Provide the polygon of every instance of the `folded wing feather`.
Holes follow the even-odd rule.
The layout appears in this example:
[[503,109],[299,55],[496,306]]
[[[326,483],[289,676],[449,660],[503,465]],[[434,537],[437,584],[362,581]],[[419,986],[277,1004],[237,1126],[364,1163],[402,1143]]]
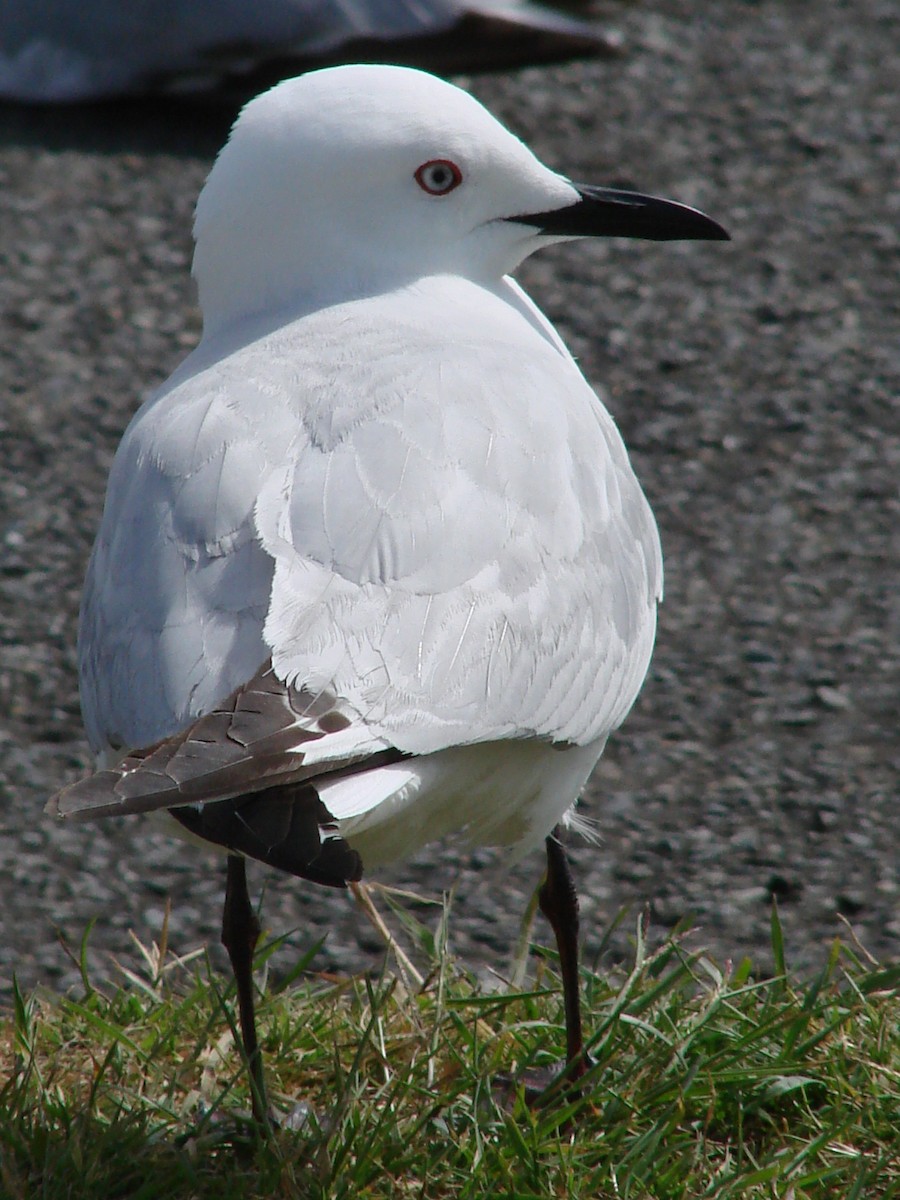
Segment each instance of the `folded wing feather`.
[[178,733],[151,746],[129,752],[117,764],[63,789],[48,802],[47,811],[61,818],[83,821],[106,815],[126,815],[247,796],[289,784],[295,787],[316,777],[398,760],[400,753],[352,723],[329,694],[313,696],[289,687],[276,678],[269,661],[250,680],[235,690],[225,701]]

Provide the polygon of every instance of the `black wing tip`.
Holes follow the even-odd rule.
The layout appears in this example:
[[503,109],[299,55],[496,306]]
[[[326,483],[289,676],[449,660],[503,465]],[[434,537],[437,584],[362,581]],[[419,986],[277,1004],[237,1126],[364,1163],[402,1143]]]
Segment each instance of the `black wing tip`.
[[58,821],[86,821],[102,815],[111,805],[100,802],[97,798],[97,780],[102,773],[97,773],[76,781],[59,790],[48,799],[43,810],[45,814]]
[[168,811],[188,831],[203,840],[295,876],[327,887],[342,888],[363,878],[362,857],[339,835],[337,823],[310,783],[278,785],[246,795],[198,805],[180,805]]
[[705,217],[705,227],[703,231],[697,234],[695,240],[718,241],[723,241],[728,242],[732,241],[731,233],[720,224],[709,217]]

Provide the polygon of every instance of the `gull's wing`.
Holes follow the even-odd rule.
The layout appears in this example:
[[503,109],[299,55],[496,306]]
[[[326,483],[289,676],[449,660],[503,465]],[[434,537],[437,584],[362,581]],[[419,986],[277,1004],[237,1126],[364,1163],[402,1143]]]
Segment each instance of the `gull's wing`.
[[[460,744],[527,738],[578,744],[598,743],[621,721],[636,696],[650,657],[661,562],[655,526],[614,425],[575,367],[519,310],[459,279],[416,295],[338,306],[279,329],[178,381],[138,414],[118,453],[86,591],[81,640],[83,706],[94,746],[128,748],[175,740],[141,758],[112,807],[119,812],[244,794],[259,766],[262,779],[293,783],[391,750],[420,756]],[[290,697],[330,697],[347,726],[319,738],[308,712],[286,727],[274,715],[269,754],[221,764],[219,740],[196,735],[226,696],[239,695],[269,657],[276,681]]]
[[110,815],[129,815],[251,794],[287,784],[300,785],[316,777],[383,765],[403,757],[386,744],[370,738],[363,748],[357,730],[343,736],[352,726],[331,694],[312,696],[284,686],[267,662],[249,681],[180,732],[153,745],[130,751],[114,764],[56,793],[48,807],[54,816],[84,820]]
[[275,567],[264,636],[278,676],[309,690],[330,686],[362,715],[368,728],[405,752],[422,754],[469,742],[528,737],[583,744],[601,739],[621,722],[634,700],[649,663],[661,584],[661,560],[656,527],[615,425],[570,359],[511,306],[474,288],[481,312],[474,318],[457,318],[467,304],[447,302],[418,325],[382,325],[361,332],[368,358],[359,360],[354,337],[316,344],[318,378],[340,380],[307,394],[301,415],[304,434],[261,490],[255,513],[259,538]]
[[167,809],[183,827],[196,836],[315,882],[337,887],[362,877],[362,860],[340,835],[336,819],[322,802],[315,785],[398,762],[403,756],[389,747],[360,750],[358,734],[341,739],[350,724],[330,695],[308,696],[284,686],[267,662],[253,678],[177,735],[126,755],[116,763],[59,791],[46,806],[57,818],[81,821]]

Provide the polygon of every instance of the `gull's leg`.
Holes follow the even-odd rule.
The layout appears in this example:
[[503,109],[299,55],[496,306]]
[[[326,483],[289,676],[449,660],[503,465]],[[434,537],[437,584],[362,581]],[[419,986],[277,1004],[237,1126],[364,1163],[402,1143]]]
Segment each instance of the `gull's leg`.
[[222,942],[228,953],[235,978],[239,1009],[241,1032],[245,1055],[249,1066],[254,1119],[264,1127],[268,1124],[266,1093],[262,1060],[256,1032],[252,969],[254,952],[260,933],[260,925],[251,905],[247,887],[245,861],[242,856],[229,855],[227,861],[227,878],[222,930]]
[[564,1077],[575,1081],[584,1075],[589,1065],[584,1054],[579,985],[578,938],[579,923],[577,894],[564,848],[558,837],[559,825],[546,840],[547,860],[547,875],[539,891],[540,909],[552,927],[557,943],[563,989],[567,1040],[567,1066]]

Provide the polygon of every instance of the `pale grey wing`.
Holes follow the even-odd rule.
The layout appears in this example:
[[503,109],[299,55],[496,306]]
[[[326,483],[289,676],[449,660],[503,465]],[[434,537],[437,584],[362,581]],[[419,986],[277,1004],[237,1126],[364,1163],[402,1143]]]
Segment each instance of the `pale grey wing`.
[[94,745],[147,746],[181,731],[249,680],[270,654],[276,678],[308,696],[334,695],[351,726],[321,741],[361,755],[388,746],[412,754],[507,738],[598,744],[620,722],[636,695],[650,657],[660,576],[659,547],[654,524],[614,425],[573,364],[500,298],[489,316],[490,340],[463,319],[457,331],[447,315],[469,310],[455,297],[439,297],[441,320],[419,303],[419,324],[391,320],[390,305],[379,302],[377,323],[363,304],[306,318],[177,383],[138,414],[116,459],[85,606],[81,652],[85,714]]
[[[251,678],[269,655],[261,634],[269,603],[273,564],[256,538],[253,514],[259,483],[271,465],[268,447],[242,415],[242,408],[254,409],[260,400],[252,384],[209,370],[144,405],[126,432],[111,471],[103,517],[85,583],[79,638],[82,710],[89,739],[95,751],[146,746],[174,733]],[[271,421],[273,437],[285,437],[275,412]]]
[[639,689],[649,662],[661,583],[661,558],[656,528],[615,426],[572,362],[529,328],[523,345],[522,318],[503,305],[506,324],[519,323],[508,338],[498,316],[489,343],[468,331],[446,347],[452,331],[366,332],[370,357],[364,364],[354,359],[352,330],[343,342],[316,342],[319,377],[340,379],[340,393],[325,386],[306,397],[303,435],[261,492],[256,516],[261,542],[276,564],[265,635],[277,674],[306,689],[331,688],[357,710],[369,728],[405,752],[428,753],[459,743],[530,737],[586,744],[599,741],[624,718]]

